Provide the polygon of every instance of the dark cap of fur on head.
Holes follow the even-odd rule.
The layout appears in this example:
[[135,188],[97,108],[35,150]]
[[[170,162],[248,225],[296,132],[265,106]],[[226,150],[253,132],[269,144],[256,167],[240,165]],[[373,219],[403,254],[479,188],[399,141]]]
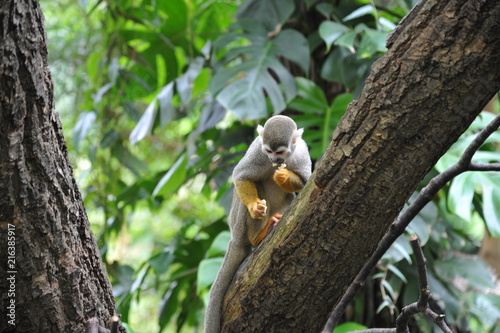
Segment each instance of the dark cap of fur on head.
[[269,147],[273,150],[275,150],[282,146],[288,147],[292,139],[293,134],[297,130],[297,126],[295,122],[290,118],[286,116],[279,115],[271,117],[267,120],[264,126],[264,130],[263,141],[266,143],[272,142],[272,146]]

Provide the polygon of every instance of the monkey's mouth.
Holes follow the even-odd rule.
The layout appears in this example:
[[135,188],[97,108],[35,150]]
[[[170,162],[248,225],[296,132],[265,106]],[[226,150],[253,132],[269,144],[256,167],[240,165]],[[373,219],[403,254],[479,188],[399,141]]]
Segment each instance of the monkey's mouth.
[[282,158],[269,158],[272,163],[275,164],[280,164],[284,163],[284,159]]

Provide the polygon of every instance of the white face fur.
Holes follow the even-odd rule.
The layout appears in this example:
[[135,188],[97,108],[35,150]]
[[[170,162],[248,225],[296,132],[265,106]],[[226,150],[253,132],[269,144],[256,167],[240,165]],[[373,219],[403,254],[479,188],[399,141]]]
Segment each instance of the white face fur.
[[294,130],[289,137],[285,140],[288,145],[278,144],[280,145],[275,144],[279,141],[283,142],[284,137],[278,138],[274,138],[277,140],[274,142],[265,142],[264,129],[260,124],[257,129],[261,143],[262,147],[261,148],[264,153],[268,156],[269,160],[273,163],[281,164],[285,162],[287,158],[293,154],[297,140],[300,139],[304,129],[298,129]]
[[269,145],[265,144],[262,144],[262,150],[268,157],[272,163],[276,163],[281,164],[292,154],[293,150],[288,147],[284,146],[279,146],[276,150],[272,150]]

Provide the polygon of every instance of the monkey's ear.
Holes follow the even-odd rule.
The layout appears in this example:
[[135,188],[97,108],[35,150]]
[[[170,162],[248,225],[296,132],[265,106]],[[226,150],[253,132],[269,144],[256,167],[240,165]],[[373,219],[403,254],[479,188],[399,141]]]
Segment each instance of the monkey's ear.
[[299,138],[300,140],[304,131],[304,129],[302,128],[295,130],[292,137],[292,144],[296,144],[296,143]]
[[264,130],[263,126],[259,125],[257,127],[257,131],[260,138],[261,136],[261,140],[263,137]]

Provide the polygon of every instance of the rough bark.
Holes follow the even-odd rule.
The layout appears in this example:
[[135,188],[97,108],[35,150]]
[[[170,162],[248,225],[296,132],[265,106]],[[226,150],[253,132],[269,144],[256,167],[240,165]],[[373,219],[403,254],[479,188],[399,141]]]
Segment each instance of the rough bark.
[[500,87],[500,2],[481,0],[428,0],[420,3],[402,22],[388,40],[389,51],[373,67],[361,96],[351,104],[333,136],[332,142],[315,172],[297,200],[275,230],[242,266],[225,299],[223,332],[320,332],[334,307],[366,261],[419,182],[468,126]]
[[1,307],[0,332],[83,332],[88,318],[97,317],[101,326],[109,327],[108,321],[114,313],[114,299],[83,205],[82,199],[72,175],[72,169],[68,161],[67,150],[58,116],[54,110],[53,82],[47,65],[46,37],[43,26],[43,17],[37,0],[2,0],[0,4],[0,236],[1,262],[0,269]]

